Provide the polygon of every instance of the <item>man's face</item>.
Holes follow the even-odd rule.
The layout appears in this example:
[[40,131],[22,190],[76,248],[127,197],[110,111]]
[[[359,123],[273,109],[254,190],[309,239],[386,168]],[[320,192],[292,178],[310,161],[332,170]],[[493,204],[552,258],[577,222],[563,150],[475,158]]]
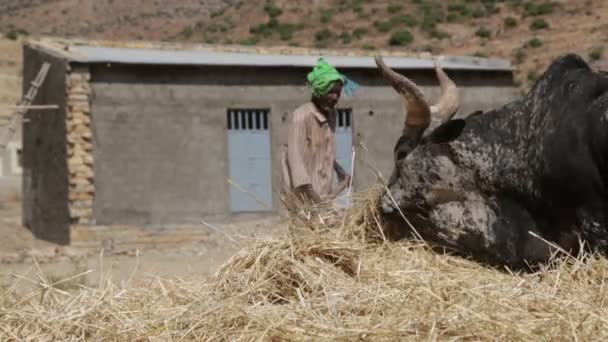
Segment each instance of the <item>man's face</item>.
[[328,93],[319,97],[318,102],[321,106],[327,109],[332,110],[334,109],[340,98],[342,89],[342,82],[336,82]]

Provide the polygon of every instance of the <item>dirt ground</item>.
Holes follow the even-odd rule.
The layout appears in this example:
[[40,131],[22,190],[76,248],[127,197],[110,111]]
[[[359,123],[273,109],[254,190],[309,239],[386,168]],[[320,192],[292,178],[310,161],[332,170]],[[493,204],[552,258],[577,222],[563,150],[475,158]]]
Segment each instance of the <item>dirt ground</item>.
[[55,282],[88,272],[88,273],[68,282],[71,286],[77,285],[96,286],[102,273],[111,276],[114,283],[119,284],[129,280],[134,281],[148,275],[162,277],[178,277],[186,279],[204,279],[212,274],[242,246],[253,239],[279,235],[286,233],[286,224],[278,217],[236,219],[232,222],[217,224],[212,228],[200,226],[209,233],[202,238],[179,247],[154,248],[150,247],[137,250],[103,251],[101,247],[85,249],[59,245],[35,239],[29,231],[21,225],[21,204],[19,190],[19,178],[0,181],[0,256],[0,287],[10,286],[18,281],[19,292],[25,294],[39,286],[39,282],[45,282],[39,275],[43,274],[50,283]]

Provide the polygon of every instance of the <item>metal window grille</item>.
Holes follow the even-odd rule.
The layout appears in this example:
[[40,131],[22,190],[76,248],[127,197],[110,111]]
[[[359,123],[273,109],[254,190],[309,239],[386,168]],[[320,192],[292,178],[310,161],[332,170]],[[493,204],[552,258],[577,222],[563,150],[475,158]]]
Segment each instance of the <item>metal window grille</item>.
[[342,128],[348,128],[352,127],[352,109],[350,108],[341,108],[336,110],[337,114],[337,127]]
[[228,109],[227,114],[227,126],[228,130],[269,130],[268,116],[269,110],[265,109]]

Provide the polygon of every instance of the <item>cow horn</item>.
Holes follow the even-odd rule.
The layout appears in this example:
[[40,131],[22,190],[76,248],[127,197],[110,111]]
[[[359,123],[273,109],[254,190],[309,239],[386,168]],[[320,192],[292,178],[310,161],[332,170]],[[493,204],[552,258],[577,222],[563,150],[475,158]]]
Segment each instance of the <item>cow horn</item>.
[[376,64],[385,80],[403,97],[406,110],[405,128],[426,128],[430,124],[431,118],[431,113],[430,108],[424,96],[415,83],[402,75],[397,73],[386,65],[380,56],[376,56],[375,59]]
[[444,122],[450,119],[457,111],[459,107],[459,96],[457,88],[454,82],[446,74],[441,67],[438,60],[434,58],[435,69],[440,86],[441,95],[438,103],[430,107],[431,115],[435,118],[439,119],[440,122]]

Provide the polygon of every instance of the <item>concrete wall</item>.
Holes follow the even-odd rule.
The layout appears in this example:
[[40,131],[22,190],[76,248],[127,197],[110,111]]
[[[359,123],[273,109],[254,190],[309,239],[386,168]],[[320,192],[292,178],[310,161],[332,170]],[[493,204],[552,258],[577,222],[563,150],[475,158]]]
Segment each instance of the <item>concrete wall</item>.
[[[278,194],[280,183],[280,148],[286,139],[286,129],[290,114],[296,107],[309,99],[309,90],[304,84],[308,70],[271,68],[227,68],[98,65],[91,66],[92,84],[92,116],[94,141],[95,185],[94,217],[97,224],[153,224],[198,222],[201,217],[228,215],[229,211],[226,114],[227,108],[269,108],[273,163],[273,204],[277,209],[281,206]],[[374,164],[387,178],[392,169],[392,149],[401,131],[404,115],[401,101],[395,92],[384,83],[375,70],[341,70],[362,85],[355,98],[343,98],[339,106],[354,108],[355,143],[363,145],[368,151],[358,147],[355,176],[356,188],[361,190],[375,183],[375,177],[366,163]],[[449,72],[461,89],[463,100],[461,114],[502,105],[515,96],[509,73],[489,73]],[[433,71],[403,72],[422,85],[425,92],[432,100],[438,95]]]
[[31,230],[36,237],[63,244],[69,243],[69,222],[67,194],[66,135],[65,117],[66,107],[65,81],[67,64],[62,59],[54,57],[31,48],[26,45],[23,51],[23,92],[27,93],[31,81],[35,79],[44,61],[51,63],[51,67],[44,83],[40,89],[33,104],[58,104],[59,109],[28,111],[22,128],[23,136],[22,140],[23,182],[23,225]]

